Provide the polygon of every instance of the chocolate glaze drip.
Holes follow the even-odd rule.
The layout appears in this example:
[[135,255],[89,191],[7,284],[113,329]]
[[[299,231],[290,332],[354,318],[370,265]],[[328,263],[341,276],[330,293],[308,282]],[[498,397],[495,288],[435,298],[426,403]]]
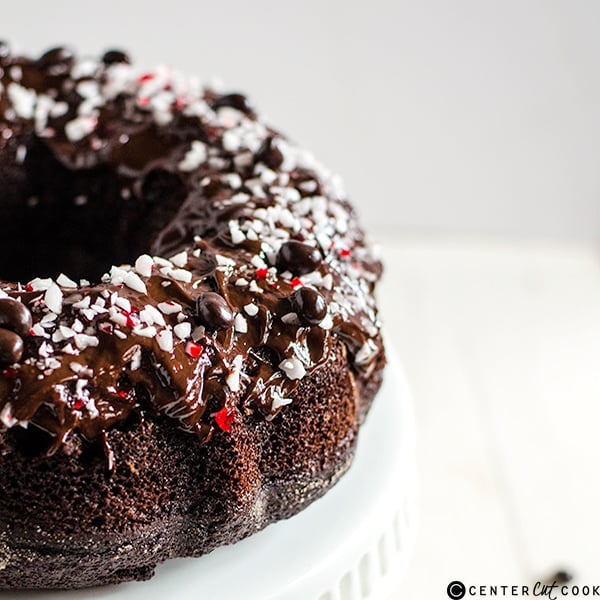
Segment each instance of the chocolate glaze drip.
[[[107,429],[126,420],[133,413],[152,411],[173,419],[205,441],[215,432],[219,410],[257,412],[269,419],[281,411],[304,375],[325,362],[335,337],[344,340],[352,369],[368,374],[382,348],[372,292],[381,270],[335,178],[304,151],[262,123],[250,103],[242,94],[221,94],[169,69],[137,74],[124,53],[110,50],[99,60],[78,59],[66,48],[56,48],[35,60],[0,51],[0,152],[26,173],[29,147],[41,143],[70,173],[105,172],[117,182],[124,205],[153,201],[160,207],[161,197],[151,198],[157,181],[168,182],[178,205],[165,210],[160,230],[148,232],[148,254],[129,266],[114,268],[98,283],[74,282],[67,276],[23,282],[0,281],[0,293],[22,317],[15,327],[0,307],[0,359],[7,363],[0,377],[0,419],[6,427],[35,425],[54,436],[53,452],[76,431],[89,440],[102,440]],[[127,235],[146,224],[127,221],[125,208],[116,211],[116,226]]]

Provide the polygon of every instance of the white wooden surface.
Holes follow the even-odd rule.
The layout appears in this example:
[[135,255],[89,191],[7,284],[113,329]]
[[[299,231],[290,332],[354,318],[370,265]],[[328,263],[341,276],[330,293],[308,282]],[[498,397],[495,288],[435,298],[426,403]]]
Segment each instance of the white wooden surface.
[[421,499],[420,529],[416,552],[400,597],[414,599],[446,598],[446,584],[455,579],[481,584],[524,584],[536,581],[563,565],[575,571],[581,584],[600,584],[600,438],[600,253],[591,245],[568,245],[405,238],[401,241],[381,240],[387,271],[379,296],[388,335],[403,361],[416,403]]

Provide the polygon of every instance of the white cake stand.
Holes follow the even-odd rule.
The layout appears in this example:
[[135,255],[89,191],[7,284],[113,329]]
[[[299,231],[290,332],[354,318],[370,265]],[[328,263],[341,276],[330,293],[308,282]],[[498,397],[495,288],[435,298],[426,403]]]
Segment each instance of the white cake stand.
[[234,545],[220,548],[201,558],[171,560],[159,566],[152,580],[70,592],[29,592],[11,593],[11,598],[37,600],[54,598],[78,600],[161,600],[173,598],[180,600],[346,600],[387,599],[394,591],[406,567],[415,537],[415,505],[416,483],[414,420],[409,390],[398,362],[390,351],[383,386],[360,433],[357,453],[351,469],[331,491],[293,518],[271,525],[261,532]]

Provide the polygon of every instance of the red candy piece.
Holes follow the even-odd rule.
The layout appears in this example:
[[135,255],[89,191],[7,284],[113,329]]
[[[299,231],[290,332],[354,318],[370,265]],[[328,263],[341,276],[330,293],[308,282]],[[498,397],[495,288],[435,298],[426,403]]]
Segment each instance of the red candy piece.
[[294,277],[291,281],[291,287],[295,289],[303,286],[303,282],[297,277]]
[[225,407],[224,407],[216,413],[215,418],[216,422],[220,429],[228,433],[232,432],[231,431],[231,427],[234,419],[235,413],[234,409]]
[[268,272],[268,268],[258,268],[256,271],[256,279],[261,280],[262,280],[266,279]]
[[73,408],[76,410],[81,410],[84,406],[85,404],[82,398],[76,398],[73,404]]
[[18,372],[16,368],[12,367],[8,367],[2,370],[2,376],[8,379],[16,379],[18,375]]
[[340,252],[340,256],[345,257],[346,257],[350,256],[351,252],[349,249],[341,249]]
[[138,79],[138,83],[143,83],[152,79],[154,79],[155,76],[154,75],[150,73],[145,73],[147,74],[142,74]]
[[122,313],[126,318],[126,325],[132,328],[137,324],[133,317],[133,310],[130,312],[123,310]]
[[113,333],[114,329],[113,325],[110,323],[104,322],[106,323],[101,323],[99,326],[100,331],[101,331],[106,334],[110,335]]
[[186,345],[185,352],[190,356],[193,358],[197,358],[201,353],[203,349],[203,347],[195,342],[189,341]]

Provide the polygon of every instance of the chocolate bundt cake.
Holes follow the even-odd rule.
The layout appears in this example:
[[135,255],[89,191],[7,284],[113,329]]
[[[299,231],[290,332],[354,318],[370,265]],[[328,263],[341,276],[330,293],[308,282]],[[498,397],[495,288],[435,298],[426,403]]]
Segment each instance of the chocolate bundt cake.
[[111,50],[98,60],[77,57],[66,48],[55,48],[35,59],[13,54],[7,44],[0,45],[0,588],[74,588],[150,578],[157,563],[173,557],[202,555],[296,513],[327,491],[350,466],[360,425],[380,384],[385,359],[372,292],[382,270],[337,179],[306,152],[264,123],[244,94],[225,93],[165,66],[151,72],[136,72],[125,53]]

